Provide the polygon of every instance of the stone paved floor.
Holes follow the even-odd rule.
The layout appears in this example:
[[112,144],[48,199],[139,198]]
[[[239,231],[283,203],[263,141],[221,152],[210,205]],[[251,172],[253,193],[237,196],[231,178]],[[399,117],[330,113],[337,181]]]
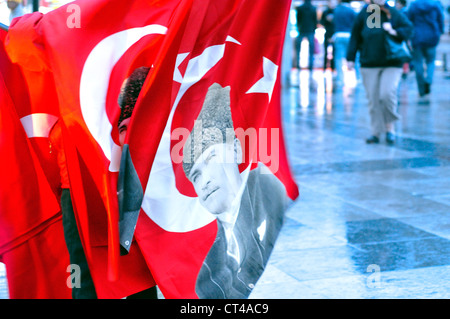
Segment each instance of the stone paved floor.
[[[382,141],[379,145],[366,145],[364,139],[370,134],[367,104],[364,91],[360,83],[333,89],[331,73],[315,70],[311,76],[306,70],[299,73],[299,85],[283,88],[284,130],[293,171],[300,187],[301,196],[287,212],[287,218],[265,273],[257,284],[250,298],[287,299],[314,298],[450,298],[450,78],[441,65],[436,71],[430,104],[418,104],[414,73],[401,82],[399,89],[399,111],[403,117],[396,127],[398,135],[395,145],[389,146]],[[4,270],[0,263],[0,298],[7,298],[7,287]],[[450,52],[448,39],[439,48],[438,60],[442,61],[443,52]]]
[[[450,78],[441,66],[437,68],[430,104],[419,104],[414,72],[402,81],[399,88],[399,111],[403,117],[396,127],[398,136],[395,145],[389,146],[383,141],[378,145],[366,145],[364,139],[370,135],[367,103],[363,87],[349,75],[350,87],[331,88],[331,73],[317,70],[310,76],[308,71],[300,71],[298,84],[284,90],[283,112],[285,124],[284,128],[293,171],[300,187],[301,196],[287,212],[287,218],[267,268],[252,294],[251,298],[450,298]],[[441,64],[444,51],[450,53],[448,41],[439,47],[438,64]]]

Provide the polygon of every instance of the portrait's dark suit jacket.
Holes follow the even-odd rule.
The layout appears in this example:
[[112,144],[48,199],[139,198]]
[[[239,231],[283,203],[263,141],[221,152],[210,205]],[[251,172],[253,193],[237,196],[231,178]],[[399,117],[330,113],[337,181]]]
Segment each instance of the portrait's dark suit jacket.
[[[227,241],[224,228],[221,222],[217,220],[218,231],[214,242],[200,269],[196,284],[196,292],[199,298],[204,299],[208,298],[219,299],[238,299],[247,298],[259,278],[262,274],[282,225],[284,213],[288,203],[288,199],[284,185],[264,166],[260,166],[249,173],[247,184],[242,196],[239,213],[233,230],[237,240],[241,257],[241,264],[227,254]],[[265,221],[265,235],[261,238],[262,225]],[[261,174],[262,169],[268,170],[269,174]]]

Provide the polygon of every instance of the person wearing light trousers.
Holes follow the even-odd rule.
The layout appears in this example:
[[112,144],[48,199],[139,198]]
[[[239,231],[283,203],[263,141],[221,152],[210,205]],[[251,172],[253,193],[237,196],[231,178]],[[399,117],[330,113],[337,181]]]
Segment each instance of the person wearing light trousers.
[[[385,46],[386,37],[391,36],[399,40],[407,40],[411,35],[413,28],[412,24],[403,13],[385,3],[385,0],[372,0],[371,6],[365,6],[357,16],[352,29],[350,41],[347,53],[347,59],[349,67],[354,63],[358,51],[360,51],[360,72],[368,100],[370,118],[371,136],[365,140],[369,144],[379,143],[381,134],[386,134],[386,143],[391,144],[395,143],[394,124],[400,117],[396,110],[398,103],[397,90],[402,73],[403,61],[392,61],[387,59],[387,52]],[[378,11],[380,20],[377,25],[371,17]]]

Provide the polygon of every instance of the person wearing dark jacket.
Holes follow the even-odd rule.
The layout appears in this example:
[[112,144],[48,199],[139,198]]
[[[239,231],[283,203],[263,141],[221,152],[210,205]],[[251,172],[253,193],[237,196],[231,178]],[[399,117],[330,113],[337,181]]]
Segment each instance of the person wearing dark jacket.
[[[327,9],[323,12],[320,20],[320,24],[325,28],[324,43],[324,64],[323,69],[326,70],[328,65],[329,57],[327,53],[330,46],[333,46],[332,35],[333,37],[334,31],[333,13],[335,6],[335,0],[328,0],[328,4]],[[330,68],[334,71],[335,67],[334,50],[333,51],[333,55],[330,60]]]
[[348,46],[351,34],[351,30],[356,16],[356,12],[350,7],[349,0],[339,0],[339,5],[335,8],[334,13],[334,24],[335,34],[333,35],[335,52],[334,51],[335,62],[337,73],[337,83],[341,85],[344,81],[344,77],[343,64],[345,59]]
[[311,4],[311,0],[306,0],[301,6],[297,7],[296,12],[297,24],[299,31],[299,37],[297,37],[296,45],[297,55],[296,60],[296,64],[300,63],[299,62],[299,58],[302,40],[306,37],[308,41],[309,47],[309,66],[310,72],[313,68],[314,56],[314,47],[315,43],[314,40],[315,30],[317,26],[317,12],[316,8]]
[[397,90],[402,73],[402,67],[403,61],[388,61],[386,52],[385,41],[387,36],[391,36],[399,40],[407,40],[411,35],[413,26],[406,16],[387,4],[384,0],[372,0],[372,4],[364,7],[357,16],[352,29],[350,41],[347,53],[347,59],[350,69],[354,63],[356,55],[360,50],[361,75],[368,100],[372,136],[365,141],[369,144],[379,143],[381,134],[386,133],[386,141],[389,145],[395,142],[394,130],[394,124],[399,118],[396,108],[398,103]]
[[[436,48],[439,42],[441,34],[444,34],[444,20],[443,9],[438,1],[434,0],[418,0],[411,3],[407,14],[414,27],[414,31],[412,39],[413,53],[413,60],[417,83],[420,97],[423,98],[430,93],[433,78],[436,52]],[[426,66],[426,74],[425,76],[424,62]]]

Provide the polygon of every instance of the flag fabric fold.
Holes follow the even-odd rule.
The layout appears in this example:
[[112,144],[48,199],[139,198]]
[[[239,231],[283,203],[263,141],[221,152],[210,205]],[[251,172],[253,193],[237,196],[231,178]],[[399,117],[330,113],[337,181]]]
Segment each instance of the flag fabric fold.
[[[2,180],[0,192],[0,259],[6,266],[10,298],[19,299],[70,298],[70,290],[66,283],[69,259],[63,236],[61,215],[56,188],[60,178],[52,172],[55,159],[49,151],[45,126],[52,123],[42,107],[39,114],[32,112],[40,96],[30,95],[24,73],[19,67],[11,63],[4,49],[3,41],[6,34],[1,30],[0,41],[0,153],[2,172]],[[46,106],[51,110],[51,98]]]

